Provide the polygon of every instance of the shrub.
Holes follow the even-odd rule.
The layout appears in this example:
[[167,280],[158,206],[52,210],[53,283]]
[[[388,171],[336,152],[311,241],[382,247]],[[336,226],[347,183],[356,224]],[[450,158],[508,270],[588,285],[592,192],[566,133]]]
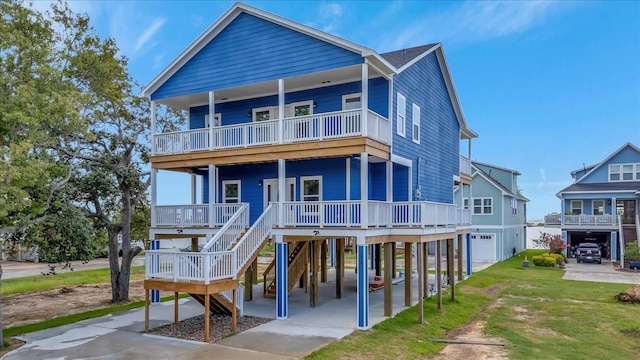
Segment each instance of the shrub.
[[637,241],[630,242],[625,246],[625,250],[624,255],[626,259],[631,260],[640,260],[640,250],[638,247],[638,241],[636,240]]
[[548,267],[555,267],[557,263],[557,258],[553,256],[545,255],[540,255],[538,256],[534,256],[532,257],[532,261],[535,266]]
[[563,254],[554,253],[549,255],[548,256],[548,257],[552,257],[556,259],[556,263],[559,264],[563,263],[565,262],[565,258]]

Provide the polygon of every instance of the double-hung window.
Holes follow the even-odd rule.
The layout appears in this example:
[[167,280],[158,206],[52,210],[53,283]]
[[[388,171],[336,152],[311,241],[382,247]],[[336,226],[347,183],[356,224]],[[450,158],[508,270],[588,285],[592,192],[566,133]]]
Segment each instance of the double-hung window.
[[241,185],[241,180],[227,180],[222,182],[223,192],[223,203],[240,203]]
[[605,201],[603,200],[592,200],[593,215],[604,215],[605,203]]
[[473,214],[478,215],[491,215],[492,213],[492,198],[474,198],[473,201]]
[[421,110],[419,106],[415,104],[413,104],[412,109],[412,141],[418,144],[420,143],[421,114]]
[[582,213],[582,204],[583,206],[582,200],[572,200],[570,203],[571,211],[572,215],[581,215]]
[[405,138],[406,126],[406,99],[401,93],[397,93],[397,134]]

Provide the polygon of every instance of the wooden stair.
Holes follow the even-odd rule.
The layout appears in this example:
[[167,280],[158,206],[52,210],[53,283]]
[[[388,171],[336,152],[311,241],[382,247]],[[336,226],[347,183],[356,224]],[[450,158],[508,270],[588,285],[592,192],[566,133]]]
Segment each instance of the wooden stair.
[[[304,274],[307,262],[308,262],[308,242],[297,242],[295,246],[290,247],[288,258],[288,292],[290,292],[295,286],[299,278]],[[276,292],[275,265],[276,260],[274,259],[263,274],[264,280],[264,292],[263,294],[265,298],[276,298]]]
[[635,224],[631,225],[626,224],[624,225],[623,226],[623,234],[625,243],[633,242],[633,241],[637,240],[638,234],[637,236]]
[[[210,296],[210,309],[211,313],[223,315],[232,315],[233,304],[230,302],[219,293],[215,293]],[[205,305],[204,299],[204,295],[198,294],[188,294],[192,297],[202,305]]]

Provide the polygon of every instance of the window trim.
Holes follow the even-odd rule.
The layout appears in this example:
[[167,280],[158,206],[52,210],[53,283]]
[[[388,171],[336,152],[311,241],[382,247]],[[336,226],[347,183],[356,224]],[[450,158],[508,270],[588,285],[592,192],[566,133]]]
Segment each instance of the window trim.
[[[603,199],[593,199],[592,202],[592,214],[595,215],[604,215],[606,212],[606,201]],[[595,214],[596,207],[595,203],[597,202],[601,202],[602,204],[602,214]]]
[[238,191],[237,202],[234,203],[241,203],[241,180],[224,180],[221,182],[222,186],[222,203],[224,204],[228,203],[225,189],[226,185],[231,184],[237,184],[238,188]]
[[463,208],[464,210],[468,210],[469,208],[470,202],[469,204],[469,199],[470,198],[467,197],[463,198]]
[[[215,127],[221,126],[222,122],[221,121],[221,113],[214,113],[214,118],[216,121]],[[211,114],[205,114],[205,117],[204,128],[209,128],[210,122],[209,123],[210,115]]]
[[[342,96],[342,111],[347,110],[346,108],[347,100],[349,99],[358,98],[360,102],[360,107],[357,108],[361,109],[362,107],[362,94],[360,93],[354,93],[350,94],[346,94]],[[351,109],[354,110],[356,109]]]
[[[414,103],[412,105],[412,139],[414,143],[420,144],[421,119],[421,110],[420,106]],[[417,126],[417,130],[416,132],[416,128]],[[417,139],[416,137],[417,134]]]
[[[570,200],[569,206],[571,214],[574,215],[580,215],[584,213],[584,207],[583,200]],[[574,214],[574,208],[573,203],[576,202],[580,203],[580,214]]]
[[257,122],[256,116],[258,112],[263,112],[268,111],[269,113],[269,119],[267,120],[260,120],[263,121],[275,120],[275,115],[274,106],[264,106],[266,107],[262,107],[254,108],[252,110],[252,122]]
[[[473,197],[472,200],[473,198],[472,205],[473,203],[472,211],[472,215],[493,215],[493,197]],[[490,207],[490,212],[485,212],[484,209],[486,207],[485,202],[485,200],[490,200],[491,204],[489,205]],[[480,200],[480,212],[478,213],[475,212],[476,205],[475,204],[475,200]]]
[[[406,97],[398,92],[397,97],[396,105],[397,109],[396,114],[397,114],[396,123],[397,133],[399,136],[406,137]],[[404,106],[400,109],[400,102],[401,98],[403,100]],[[400,126],[401,124],[402,122],[402,126]]]
[[[608,169],[608,182],[623,182],[636,181],[640,181],[640,163],[618,163],[616,164],[609,164]],[[631,166],[631,179],[624,179],[624,175],[630,173],[624,171],[624,166]],[[610,177],[615,174],[618,175],[618,179],[614,180]],[[613,167],[617,167],[617,171],[612,171]]]
[[[319,192],[317,201],[323,201],[322,192],[323,194],[322,179],[323,175],[317,175],[315,176],[301,176],[300,179],[300,201],[305,202],[306,202],[304,191],[304,183],[305,181],[314,180],[318,180],[319,184],[319,188],[318,190]],[[307,195],[310,196],[316,196],[314,195]],[[314,202],[316,201],[311,200]]]

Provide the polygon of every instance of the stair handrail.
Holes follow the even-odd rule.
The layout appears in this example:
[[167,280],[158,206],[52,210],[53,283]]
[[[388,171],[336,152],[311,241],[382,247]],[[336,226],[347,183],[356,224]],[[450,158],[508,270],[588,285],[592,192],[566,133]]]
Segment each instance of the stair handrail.
[[253,255],[257,249],[261,246],[265,239],[269,236],[276,221],[276,208],[273,204],[269,204],[263,212],[249,229],[235,245],[232,249],[235,259],[234,279],[236,279],[239,272]]
[[620,260],[620,267],[624,269],[624,246],[625,248],[624,233],[623,229],[622,216],[618,214],[619,239],[620,249],[619,248]]
[[220,230],[216,232],[203,248],[202,252],[226,251],[246,228],[248,225],[248,211],[249,205],[245,203],[238,209],[220,229]]

